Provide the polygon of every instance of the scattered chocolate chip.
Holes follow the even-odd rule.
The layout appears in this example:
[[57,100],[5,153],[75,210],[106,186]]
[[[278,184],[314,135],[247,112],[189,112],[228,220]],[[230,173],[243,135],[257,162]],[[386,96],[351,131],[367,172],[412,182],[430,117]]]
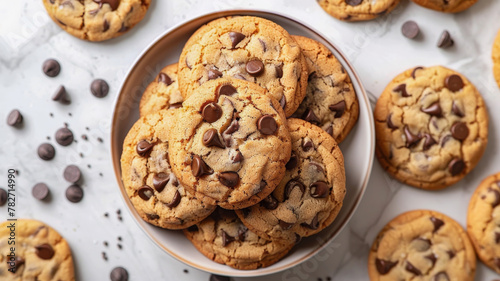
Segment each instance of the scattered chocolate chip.
[[260,38],[258,38],[259,41],[261,45],[264,52],[267,52],[267,46],[264,40]]
[[333,136],[333,125],[331,125],[329,126],[324,130],[331,136]]
[[172,84],[174,82],[169,75],[165,74],[166,73],[161,72],[158,77],[158,83],[162,83],[168,86]]
[[229,235],[223,230],[222,231],[222,235],[221,233],[222,239],[222,246],[224,247],[228,245],[232,242],[235,241],[235,238]]
[[49,59],[44,62],[42,67],[43,71],[47,76],[51,77],[55,77],[60,73],[61,67],[59,63],[59,62],[54,59]]
[[437,260],[437,256],[433,253],[430,254],[426,256],[423,257],[431,261],[432,265],[433,266],[434,266]]
[[286,106],[286,97],[283,95],[280,100],[280,105],[283,110]]
[[190,272],[186,269],[184,269],[183,272],[187,274],[188,273]]
[[411,96],[407,93],[406,86],[406,84],[401,84],[399,85],[392,90],[395,92],[400,93],[402,97],[407,97]]
[[51,144],[47,143],[44,143],[39,146],[37,151],[40,158],[47,161],[53,159],[55,155],[55,150],[53,146]]
[[276,75],[275,73],[276,78],[282,78],[283,76],[283,65],[281,64],[279,65],[275,65],[275,69]]
[[37,199],[39,200],[43,200],[47,198],[50,192],[48,186],[44,183],[38,183],[34,185],[32,189],[32,196]]
[[80,137],[84,140],[88,140],[88,136],[84,134]]
[[248,230],[245,226],[241,226],[238,230],[238,240],[243,242],[244,240],[245,242],[246,235],[245,235]]
[[66,197],[70,202],[77,203],[81,201],[83,197],[83,189],[79,186],[74,184],[74,185],[69,186],[66,190],[66,194],[65,192]]
[[421,134],[416,135],[412,133],[408,127],[409,126],[405,126],[404,128],[404,132],[406,137],[406,147],[409,148],[417,144],[422,138],[420,135]]
[[127,271],[125,268],[121,267],[116,267],[111,271],[110,276],[111,281],[128,281],[129,276]]
[[181,195],[177,189],[172,200],[170,203],[166,204],[167,207],[172,208],[176,207],[180,202],[181,200]]
[[200,156],[194,154],[191,166],[193,176],[197,177],[201,177],[205,175],[208,175],[213,174],[214,171],[206,164]]
[[107,261],[108,259],[108,258],[105,252],[102,252],[101,255],[103,259],[103,260]]
[[434,217],[430,217],[431,222],[433,223],[434,227],[433,233],[436,233],[444,224],[444,222],[443,221],[439,219]]
[[72,131],[65,127],[63,127],[58,130],[55,135],[55,139],[57,143],[63,146],[67,146],[71,144],[73,142],[74,138]]
[[429,149],[434,145],[437,144],[437,141],[433,139],[431,135],[428,134],[424,134],[425,141],[423,146],[423,150],[425,151]]
[[152,188],[147,185],[143,185],[143,186],[139,188],[138,193],[139,197],[144,200],[147,201],[153,196],[154,192]]
[[292,192],[296,187],[299,188],[299,189],[301,193],[301,198],[305,191],[305,186],[300,181],[294,180],[289,180],[285,186],[284,195],[284,200],[288,200]]
[[106,247],[108,247],[108,245],[109,245],[107,241],[103,241],[103,245]]
[[105,212],[107,213],[104,213],[104,217],[109,217],[109,213]]
[[446,272],[441,272],[437,273],[434,277],[433,281],[448,281],[450,280],[449,277]]
[[391,119],[392,115],[392,114],[391,112],[388,116],[386,121],[388,128],[393,129],[393,130],[398,128],[398,127],[394,125]]
[[169,181],[170,179],[170,175],[162,172],[161,173],[155,174],[153,177],[153,186],[157,192],[161,193]]
[[19,110],[15,109],[9,113],[9,114],[7,118],[7,124],[10,126],[18,126],[22,123],[23,119],[23,117]]
[[414,267],[408,260],[405,267],[406,271],[407,271],[414,274],[418,276],[422,275],[421,271],[415,267]]
[[101,79],[96,79],[91,83],[91,87],[90,88],[93,95],[98,98],[102,98],[106,96],[109,92],[109,86],[105,80]]
[[296,156],[293,152],[289,160],[285,166],[287,170],[291,170],[295,168],[296,167],[298,163],[298,159],[297,154]]
[[457,122],[453,124],[451,128],[451,133],[453,137],[454,138],[461,141],[465,140],[468,136],[469,134],[469,130],[467,126],[464,122]]
[[225,85],[221,85],[218,89],[218,95],[220,96],[224,95],[228,96],[232,96],[232,95],[237,93],[237,91],[235,87],[229,84],[223,84]]
[[314,198],[324,198],[328,196],[330,192],[330,189],[327,183],[323,181],[318,181],[310,185],[310,195]]
[[259,192],[263,190],[264,190],[264,189],[267,185],[267,183],[263,180],[262,179],[259,185]]
[[146,214],[147,219],[153,221],[159,219],[159,216],[155,214],[151,214],[147,213]]
[[68,165],[65,169],[63,175],[66,180],[71,183],[74,183],[80,180],[81,176],[81,172],[79,168],[75,165]]
[[284,221],[280,219],[278,221],[279,226],[284,230],[287,230],[291,228],[294,224],[295,223],[289,223]]
[[413,79],[416,79],[416,72],[419,70],[423,69],[423,67],[419,67],[421,66],[414,68],[411,75]]
[[241,42],[245,37],[245,35],[241,33],[237,32],[229,32],[229,37],[232,43],[232,48],[234,49],[240,41]]
[[309,108],[304,112],[303,117],[304,120],[316,125],[320,124],[321,121],[317,116],[312,109]]
[[305,140],[302,144],[302,148],[304,152],[306,152],[312,149],[313,147],[314,149],[314,146],[312,142],[313,141],[307,140]]
[[335,112],[334,118],[340,118],[344,113],[346,106],[346,105],[345,101],[344,101],[337,102],[339,103],[329,105],[329,109],[334,112]]
[[257,77],[261,75],[264,71],[264,65],[261,60],[253,59],[246,63],[246,67],[245,68],[248,74],[249,74],[254,77]]
[[103,32],[104,32],[108,31],[110,26],[109,27],[109,22],[105,19],[103,23]]
[[225,148],[225,146],[220,139],[218,134],[217,129],[212,128],[205,131],[205,132],[202,139],[203,144],[207,147],[210,147],[215,146],[221,148]]
[[442,117],[442,110],[440,105],[439,102],[435,102],[428,107],[424,109],[425,108],[421,108],[421,111],[428,114],[432,116],[441,117]]
[[451,175],[454,176],[459,175],[465,168],[465,162],[461,159],[457,158],[453,158],[448,165],[448,169]]
[[488,188],[488,192],[494,193],[493,194],[495,197],[494,201],[491,204],[493,208],[498,207],[496,206],[500,205],[500,192],[497,190],[492,188]]
[[454,45],[454,42],[450,34],[447,30],[444,30],[440,36],[439,41],[438,39],[437,46],[440,48],[446,48],[450,47]]
[[232,160],[233,163],[239,163],[243,161],[244,159],[244,158],[241,152],[237,151],[239,152],[234,156],[233,156],[231,160]]
[[219,105],[214,102],[213,102],[204,106],[202,110],[202,116],[205,121],[209,123],[212,123],[218,120],[222,115],[222,109]]
[[449,89],[452,92],[456,92],[460,90],[464,87],[464,84],[462,79],[459,75],[453,74],[445,78],[445,87]]
[[23,265],[25,264],[25,260],[22,258],[18,256],[17,255],[13,263],[9,261],[8,265],[10,273],[16,273],[19,268]]
[[456,255],[456,253],[454,251],[450,250],[448,251],[447,252],[447,253],[450,259],[453,259]]
[[5,205],[7,201],[8,195],[6,190],[2,188],[0,188],[0,206],[1,206]]
[[230,277],[217,275],[212,274],[210,277],[209,281],[230,281]]
[[406,21],[402,26],[401,31],[402,29],[402,34],[406,37],[410,39],[414,39],[415,38],[419,35],[420,31],[418,24],[414,21],[409,20],[411,21]]
[[279,203],[271,193],[270,195],[265,198],[261,201],[261,205],[265,207],[265,208],[269,210],[273,210],[277,208]]
[[[237,131],[239,128],[239,124],[237,119],[234,119],[229,126],[224,132],[223,134],[226,135],[230,135]],[[228,143],[225,144],[228,146],[230,146],[226,144]]]
[[359,5],[364,1],[362,0],[345,0],[346,4],[351,6],[355,6]]
[[270,135],[274,134],[278,127],[278,126],[274,118],[270,115],[263,115],[258,119],[257,124],[258,129],[262,134],[266,135]]
[[213,80],[219,78],[223,76],[223,73],[218,70],[214,68],[213,69],[209,69],[208,72],[208,80]]
[[122,26],[121,27],[118,31],[119,32],[125,32],[129,30],[129,27],[124,24],[126,23],[122,22]]
[[62,85],[60,85],[52,97],[53,102],[54,101],[58,101],[62,104],[66,104],[66,105],[71,103],[71,100],[69,96],[66,91],[65,87]]
[[318,215],[317,213],[316,215],[309,224],[305,223],[302,223],[301,226],[306,227],[310,229],[314,230],[318,229],[319,226]]
[[500,243],[500,233],[499,232],[495,232],[495,243],[498,244]]
[[103,143],[103,139],[101,137],[97,137],[97,141],[101,143]]
[[452,106],[452,111],[456,116],[460,117],[464,117],[465,115],[458,105],[457,105],[455,101],[453,101]]
[[51,245],[50,245],[46,243],[35,247],[36,251],[36,255],[40,258],[46,260],[48,260],[52,258],[54,254],[54,250]]
[[138,154],[139,155],[143,157],[147,156],[153,147],[154,145],[145,140],[141,140],[137,145],[136,147],[136,151]]

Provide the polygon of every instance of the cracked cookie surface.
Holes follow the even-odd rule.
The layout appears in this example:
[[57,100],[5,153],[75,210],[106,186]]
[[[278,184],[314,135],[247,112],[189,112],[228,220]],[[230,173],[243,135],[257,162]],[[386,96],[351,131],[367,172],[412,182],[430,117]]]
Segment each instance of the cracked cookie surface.
[[332,16],[340,20],[347,21],[361,21],[373,19],[391,12],[399,4],[400,0],[317,0],[320,6],[328,13]]
[[376,155],[383,168],[395,178],[402,182],[415,187],[426,189],[440,189],[451,185],[459,181],[475,167],[485,150],[488,140],[488,115],[483,99],[475,87],[462,75],[454,71],[441,66],[410,69],[399,75],[390,82],[378,100],[374,111],[376,135]]
[[177,74],[178,64],[176,63],[164,67],[154,80],[148,86],[142,96],[139,107],[140,116],[144,116],[148,114],[157,112],[163,109],[169,109],[181,107],[183,99],[178,87]]
[[125,138],[121,160],[122,179],[129,198],[137,211],[144,220],[159,227],[170,229],[183,229],[201,221],[215,210],[215,206],[204,203],[196,198],[196,194],[183,187],[172,172],[168,159],[168,139],[170,132],[169,127],[171,126],[173,110],[163,110],[156,113],[141,117],[133,126]]
[[293,116],[307,121],[320,127],[334,137],[339,144],[348,134],[356,123],[359,115],[359,106],[356,94],[349,76],[345,71],[343,67],[327,47],[315,40],[300,36],[292,36],[301,48],[309,69],[308,84],[305,98]]
[[290,157],[291,145],[284,113],[278,102],[266,94],[266,90],[253,83],[233,78],[221,78],[204,83],[194,94],[183,102],[183,107],[175,110],[169,148],[169,157],[173,170],[184,185],[203,195],[200,199],[210,204],[216,204],[227,209],[244,208],[257,203],[269,195],[283,178],[286,164]]
[[299,46],[288,33],[280,26],[271,21],[256,17],[241,16],[221,18],[208,23],[196,31],[186,43],[179,60],[179,87],[184,98],[192,94],[194,90],[207,81],[223,77],[232,77],[256,83],[267,90],[273,98],[279,101],[288,118],[298,107],[305,95],[307,82],[307,66]]
[[420,0],[412,0],[413,2],[426,8],[431,9],[442,12],[455,13],[463,11],[467,9],[473,5],[478,1],[476,0]]
[[148,10],[151,0],[43,0],[44,5],[49,15],[57,25],[70,34],[78,38],[91,41],[101,41],[120,36],[140,22]]
[[486,177],[478,187],[471,198],[468,211],[467,220],[467,230],[474,246],[479,257],[485,264],[500,274],[500,173]]
[[500,29],[499,32],[498,32],[493,46],[492,53],[493,65],[493,69],[494,77],[499,87],[500,87]]
[[[73,260],[70,248],[65,239],[56,231],[49,226],[41,222],[27,219],[19,219],[15,222],[9,221],[0,224],[0,279],[6,281],[40,280],[49,281],[75,281]],[[8,245],[8,240],[11,235],[11,231],[8,227],[13,223],[15,223],[15,245]],[[11,253],[11,247],[15,247],[15,258],[7,256]],[[10,260],[10,264],[6,263]]]
[[196,248],[208,258],[216,262],[227,265],[236,269],[249,270],[270,266],[278,261],[288,253],[294,244],[283,241],[271,241],[262,238],[246,228],[233,211],[226,210],[218,208],[212,215],[200,223],[183,231],[186,237],[191,241]]
[[427,280],[441,281],[452,280],[470,281],[474,280],[476,265],[476,258],[474,250],[466,233],[459,224],[452,219],[438,212],[426,210],[415,210],[399,215],[387,224],[378,235],[372,246],[368,260],[368,269],[370,280],[374,281]]
[[293,118],[288,120],[288,127],[290,132],[292,144],[292,155],[286,166],[285,176],[272,194],[258,204],[243,210],[236,210],[237,214],[247,227],[265,239],[297,242],[302,237],[310,236],[319,232],[331,224],[341,209],[346,192],[344,162],[343,156],[335,140],[324,131],[317,127],[303,120]]

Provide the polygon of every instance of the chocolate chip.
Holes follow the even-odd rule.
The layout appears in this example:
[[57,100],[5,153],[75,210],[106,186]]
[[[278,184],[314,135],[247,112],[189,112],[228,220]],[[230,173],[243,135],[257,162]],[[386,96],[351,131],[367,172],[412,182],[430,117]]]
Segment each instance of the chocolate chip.
[[421,111],[428,114],[432,116],[441,117],[442,117],[442,110],[440,105],[439,102],[435,102],[428,107],[424,109],[425,108],[421,108]]
[[263,190],[264,190],[264,189],[267,185],[267,183],[263,180],[262,179],[259,185],[259,192]]
[[229,37],[232,43],[232,48],[234,49],[240,41],[241,42],[245,37],[245,35],[241,33],[237,32],[229,32]]
[[284,221],[280,219],[278,221],[279,226],[284,230],[287,230],[291,228],[294,224],[295,223],[289,223]]
[[80,180],[81,176],[81,172],[79,168],[77,166],[73,165],[68,165],[65,169],[63,175],[66,180],[71,183],[74,183]]
[[244,159],[244,158],[241,152],[237,151],[239,152],[234,156],[233,156],[231,160],[232,160],[233,163],[239,163],[243,161]]
[[216,69],[209,69],[208,72],[208,80],[213,80],[219,78],[223,76],[223,73]]
[[162,83],[168,86],[172,84],[173,82],[173,81],[170,76],[162,72],[161,72],[158,77],[158,82],[161,83]]
[[451,129],[451,133],[454,138],[461,141],[465,140],[468,136],[469,134],[469,130],[466,124],[462,122],[456,122],[452,125]]
[[65,193],[66,197],[70,202],[77,203],[81,201],[83,197],[83,190],[80,186],[73,184],[75,185],[72,185],[67,188]]
[[450,47],[454,45],[454,42],[450,34],[447,30],[444,30],[440,36],[439,41],[438,39],[437,46],[440,48],[446,48]]
[[450,280],[448,274],[445,272],[441,272],[437,273],[434,277],[433,281],[448,281]]
[[126,23],[122,22],[121,28],[117,31],[120,32],[124,32],[128,31],[129,27],[124,24]]
[[283,110],[286,106],[286,97],[283,95],[280,100],[280,105]]
[[222,109],[217,103],[213,102],[204,106],[202,110],[202,116],[205,122],[212,123],[216,121],[221,118],[222,114]]
[[310,185],[310,195],[314,198],[324,198],[328,196],[330,192],[330,189],[327,183],[322,181],[318,181]]
[[424,134],[425,141],[423,146],[423,150],[425,151],[429,149],[434,145],[437,144],[437,141],[433,139],[431,135],[428,134]]
[[448,252],[447,250],[447,253],[449,257],[449,259],[453,259],[456,255],[457,254],[453,251],[449,250]]
[[128,281],[129,276],[127,271],[125,268],[121,267],[116,267],[111,271],[110,276],[111,281]]
[[265,208],[269,210],[273,210],[277,208],[279,203],[271,193],[270,195],[265,198],[261,201],[261,205]]
[[50,245],[46,243],[38,246],[35,246],[37,256],[42,259],[47,260],[51,259],[54,255],[54,250],[51,245]]
[[299,188],[299,189],[301,193],[301,198],[305,191],[305,185],[300,182],[296,180],[289,180],[285,186],[284,195],[284,200],[288,200],[290,195],[292,192],[296,187]]
[[394,125],[391,119],[392,115],[392,114],[391,112],[388,116],[386,121],[388,128],[393,129],[397,129],[398,127]]
[[463,112],[456,103],[457,102],[453,101],[452,106],[452,111],[456,116],[460,117],[464,117],[466,115]]
[[55,150],[53,146],[51,144],[47,143],[44,143],[39,146],[37,151],[40,158],[43,160],[47,161],[53,159],[55,155]]
[[143,157],[147,156],[153,147],[154,145],[145,140],[142,140],[137,143],[136,150],[137,154]]
[[200,156],[194,154],[191,166],[193,176],[197,177],[201,177],[205,175],[208,175],[213,174],[214,171],[206,164]]
[[495,232],[495,243],[498,244],[500,243],[500,233],[499,232]]
[[309,224],[305,223],[302,223],[301,226],[306,227],[310,229],[314,230],[318,229],[319,226],[318,215],[317,213],[316,215]]
[[205,131],[205,132],[202,139],[203,144],[207,147],[210,147],[215,146],[221,148],[225,148],[225,146],[220,139],[218,134],[217,129],[212,128]]
[[66,91],[65,87],[62,85],[60,85],[52,97],[53,102],[54,101],[58,101],[62,104],[66,104],[66,105],[71,103],[71,100],[69,96]]
[[17,255],[14,261],[12,265],[12,263],[10,260],[8,264],[9,268],[9,271],[12,273],[16,273],[19,268],[23,265],[25,264],[25,260],[22,258],[18,256]]
[[169,109],[174,109],[182,107],[182,102],[180,102],[176,103],[170,104]]
[[0,188],[0,206],[1,206],[5,205],[7,201],[8,195],[6,190],[2,188]]
[[395,92],[400,93],[402,97],[407,97],[411,96],[407,93],[406,86],[406,84],[401,84],[399,85],[392,90]]
[[32,196],[37,199],[39,200],[43,200],[46,199],[49,193],[49,189],[47,185],[44,183],[38,183],[34,185],[32,189]]
[[154,192],[152,188],[147,185],[143,185],[143,186],[139,188],[138,193],[139,197],[144,200],[147,201],[154,195]]
[[464,84],[462,78],[458,75],[454,74],[445,78],[445,87],[449,89],[452,92],[456,92],[460,90],[464,87]]
[[298,163],[298,159],[297,154],[296,156],[293,152],[289,160],[285,166],[287,170],[291,170],[295,168],[296,167]]
[[224,247],[228,245],[232,242],[235,241],[235,238],[229,235],[223,230],[221,231],[222,233],[222,246]]
[[160,193],[161,192],[163,191],[165,187],[168,183],[170,179],[170,174],[167,174],[162,172],[158,174],[155,174],[153,177],[153,186],[156,191]]
[[302,147],[303,151],[306,152],[312,149],[313,147],[314,149],[314,146],[312,142],[313,141],[308,140],[303,142]]
[[498,207],[496,206],[500,205],[500,192],[497,190],[492,188],[488,188],[488,192],[494,193],[493,194],[495,197],[494,201],[491,204],[493,208]]
[[246,232],[249,230],[244,226],[243,226],[238,229],[238,240],[243,242],[244,241],[245,241],[246,236]]
[[267,50],[267,46],[264,40],[260,38],[258,38],[259,41],[261,45],[264,52],[268,51]]
[[344,113],[346,106],[346,105],[345,101],[344,101],[337,102],[339,103],[329,105],[329,109],[334,112],[335,112],[334,118],[340,118]]
[[316,125],[320,124],[321,121],[317,116],[312,109],[309,108],[304,112],[303,117],[304,120]]
[[217,275],[212,274],[210,277],[209,281],[229,281],[231,280],[230,277]]
[[443,221],[439,219],[434,217],[430,217],[431,222],[433,223],[434,227],[433,233],[436,233],[444,224],[444,222]]
[[109,86],[105,80],[101,79],[96,79],[91,83],[91,87],[90,88],[93,95],[98,98],[102,98],[106,96],[109,92]]
[[116,10],[118,8],[120,1],[121,0],[94,0],[94,2],[99,3],[99,4],[101,8],[102,4],[109,4],[111,8],[112,11]]
[[378,259],[378,257],[375,261],[375,263],[377,270],[381,275],[385,275],[390,272],[391,269],[396,266],[398,262],[391,262],[393,261]]
[[10,112],[7,118],[7,124],[11,126],[18,126],[22,123],[23,119],[23,117],[19,110],[15,109]]
[[444,137],[443,138],[441,142],[441,147],[444,147],[445,145],[452,137],[451,135],[447,135]]
[[257,124],[258,129],[262,134],[266,135],[270,135],[274,134],[278,127],[276,122],[274,118],[270,115],[265,115],[263,116],[262,116],[258,119]]
[[59,62],[54,59],[49,59],[44,62],[42,67],[43,71],[47,76],[51,77],[55,77],[60,73],[61,67],[59,63]]
[[103,32],[107,32],[105,31],[109,30],[109,22],[105,19],[103,23]]
[[432,265],[433,266],[434,266],[437,260],[437,256],[433,253],[430,254],[426,256],[423,257],[431,261]]
[[63,146],[67,146],[71,144],[73,142],[74,138],[72,131],[65,127],[63,127],[58,130],[55,135],[55,139],[57,143]]
[[281,65],[275,65],[275,69],[276,75],[275,73],[276,78],[282,78],[283,76],[283,65],[279,64]]
[[153,214],[149,214],[147,213],[145,214],[148,220],[155,220],[159,219],[159,215]]
[[236,187],[238,185],[240,178],[239,180],[239,176],[237,172],[229,171],[228,172],[224,172],[220,173],[219,177],[219,181],[220,181],[222,185],[232,188]]
[[420,135],[421,134],[416,135],[412,133],[408,127],[409,126],[405,126],[404,128],[404,132],[406,137],[406,147],[409,148],[417,144],[422,138]]
[[407,271],[414,274],[418,276],[422,275],[421,271],[414,266],[409,262],[407,261],[405,268],[406,270]]
[[232,96],[232,95],[237,93],[237,91],[235,87],[229,84],[223,84],[225,85],[221,85],[218,89],[218,95],[220,96],[224,95],[228,96]]
[[246,67],[245,68],[247,73],[252,76],[255,77],[257,77],[261,75],[264,71],[264,65],[261,60],[253,59],[246,63]]
[[416,72],[419,70],[423,69],[423,67],[417,67],[415,68],[414,68],[411,75],[413,79],[416,79]]
[[401,31],[402,29],[402,34],[406,37],[410,39],[413,39],[417,37],[420,31],[418,24],[416,22],[409,20],[411,21],[406,21],[402,26]]
[[173,198],[170,203],[166,204],[165,205],[170,208],[174,208],[175,207],[180,203],[181,199],[181,195],[177,189],[176,191]]
[[459,175],[465,168],[465,162],[461,159],[457,158],[453,158],[448,165],[448,169],[451,175],[454,176]]
[[331,136],[333,136],[333,125],[331,125],[329,126],[324,130]]
[[234,119],[231,123],[229,127],[225,130],[223,134],[226,135],[230,135],[237,131],[239,128],[239,124],[237,119]]
[[346,4],[351,6],[355,6],[359,5],[364,1],[362,0],[345,0]]

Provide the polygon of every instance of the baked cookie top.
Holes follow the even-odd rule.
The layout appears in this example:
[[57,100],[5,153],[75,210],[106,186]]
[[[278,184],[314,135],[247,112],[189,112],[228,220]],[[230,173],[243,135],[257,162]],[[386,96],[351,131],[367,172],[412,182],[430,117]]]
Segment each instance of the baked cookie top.
[[379,98],[374,111],[376,134],[376,155],[382,166],[394,177],[404,183],[424,189],[439,189],[456,183],[474,168],[483,154],[488,141],[488,117],[486,108],[481,96],[475,87],[461,74],[441,66],[425,67],[419,67],[405,71],[391,81]]
[[379,16],[387,14],[395,8],[399,4],[400,0],[318,0],[319,5],[328,13],[339,20],[348,21],[360,21],[373,19]]
[[81,39],[92,41],[101,41],[120,36],[141,21],[149,7],[151,0],[43,0],[44,5],[50,17],[63,29],[70,34]]
[[237,214],[247,227],[262,237],[271,240],[296,241],[303,237],[307,237],[319,232],[331,224],[341,209],[346,191],[345,182],[344,160],[340,149],[334,139],[321,129],[305,121],[293,118],[287,120],[292,142],[292,155],[286,166],[285,176],[272,194],[258,204],[243,210],[236,210]]
[[174,63],[163,68],[154,80],[148,86],[142,96],[139,107],[140,116],[144,116],[148,114],[160,111],[158,110],[176,108],[182,106],[183,99],[178,88],[177,74],[178,64]]
[[287,254],[294,244],[283,241],[271,241],[262,238],[246,228],[233,211],[226,210],[218,208],[212,215],[200,223],[183,231],[185,235],[198,250],[210,259],[216,262],[227,265],[234,268],[244,270],[250,270],[270,266],[278,261]]
[[477,0],[445,0],[447,1],[439,0],[412,0],[413,2],[426,8],[432,9],[438,11],[450,13],[455,13],[463,11],[467,9],[477,2]]
[[474,193],[470,201],[467,219],[467,230],[478,255],[483,262],[498,273],[500,273],[500,173],[489,176],[483,180]]
[[368,269],[370,280],[374,281],[395,280],[455,280],[470,281],[474,280],[476,265],[476,259],[474,250],[466,233],[459,224],[452,219],[440,213],[427,210],[416,210],[399,215],[387,224],[378,235],[372,246],[368,260]]
[[222,77],[232,77],[256,83],[267,90],[269,94],[279,102],[283,108],[287,117],[291,115],[296,110],[306,93],[307,77],[307,66],[299,46],[283,28],[275,23],[262,18],[247,16],[221,18],[208,23],[196,31],[186,43],[179,60],[179,87],[184,98],[192,94],[194,90],[207,81]]
[[168,159],[168,139],[170,132],[169,128],[172,124],[172,116],[173,110],[162,110],[158,112],[142,117],[135,123],[125,138],[121,160],[122,179],[129,198],[137,211],[144,220],[154,225],[170,229],[180,229],[188,227],[201,221],[213,212],[216,206],[207,204],[197,199],[193,193],[181,185],[172,171]]
[[293,116],[303,119],[320,127],[334,137],[339,144],[347,135],[356,123],[359,115],[359,106],[356,94],[349,76],[340,63],[326,46],[312,39],[300,36],[293,36],[301,48],[307,63],[309,71],[307,90],[305,98]]
[[[49,226],[41,222],[27,219],[19,219],[16,221],[7,221],[0,224],[0,279],[6,281],[37,280],[42,280],[53,281],[62,280],[75,281],[73,261],[70,248],[65,239],[56,231]],[[15,245],[7,243],[11,235],[11,231],[15,231]],[[15,258],[13,253],[11,258],[11,247],[15,247]]]
[[494,43],[492,51],[493,67],[493,71],[494,77],[499,87],[500,87],[500,30],[499,30]]
[[220,78],[203,84],[183,103],[183,107],[177,109],[171,124],[173,124],[169,142],[169,157],[173,170],[185,187],[191,188],[201,195],[200,199],[210,204],[215,204],[228,209],[244,208],[255,204],[269,195],[283,178],[286,164],[290,157],[291,145],[284,112],[277,101],[267,96],[267,92],[256,84],[233,78]]

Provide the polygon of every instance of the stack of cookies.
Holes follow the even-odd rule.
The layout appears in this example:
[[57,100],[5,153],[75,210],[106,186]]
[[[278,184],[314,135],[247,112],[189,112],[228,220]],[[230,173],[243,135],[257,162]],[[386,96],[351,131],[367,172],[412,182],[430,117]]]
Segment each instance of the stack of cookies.
[[283,257],[303,237],[314,235],[330,225],[341,209],[346,191],[343,155],[338,146],[356,123],[359,111],[358,102],[350,78],[340,63],[326,47],[312,39],[290,35],[280,25],[262,18],[242,16],[221,18],[204,25],[193,34],[184,47],[178,62],[164,68],[146,90],[140,103],[140,118],[129,132],[124,142],[121,162],[123,183],[133,205],[144,220],[154,225],[168,229],[183,229],[185,235],[199,251],[212,260],[239,269],[254,269],[271,265]]

